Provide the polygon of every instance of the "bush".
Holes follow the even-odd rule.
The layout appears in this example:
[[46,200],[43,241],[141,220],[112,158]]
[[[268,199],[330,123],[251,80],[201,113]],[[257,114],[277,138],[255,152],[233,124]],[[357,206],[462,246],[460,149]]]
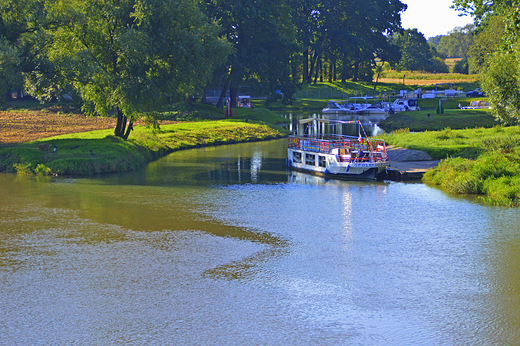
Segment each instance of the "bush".
[[453,69],[453,73],[468,74],[469,74],[469,66],[468,59],[466,58],[456,62]]
[[443,59],[436,57],[435,57],[431,59],[428,67],[427,72],[438,73],[449,73],[449,69],[447,65]]

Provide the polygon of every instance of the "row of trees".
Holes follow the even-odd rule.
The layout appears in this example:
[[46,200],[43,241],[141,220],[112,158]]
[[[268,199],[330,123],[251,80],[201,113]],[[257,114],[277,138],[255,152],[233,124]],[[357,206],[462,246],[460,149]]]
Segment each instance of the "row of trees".
[[133,126],[133,122],[144,113],[151,118],[168,97],[176,97],[193,93],[209,81],[215,68],[224,63],[231,50],[230,44],[219,37],[220,26],[202,13],[198,1],[188,0],[166,1],[116,0],[29,0],[19,1],[1,0],[0,5],[0,47],[3,90],[23,80],[30,93],[43,99],[57,97],[64,94],[80,96],[85,112],[106,115],[113,110],[117,115],[116,136],[127,139]]
[[209,85],[217,85],[222,88],[221,102],[228,90],[233,101],[239,88],[266,95],[272,100],[282,97],[282,102],[290,103],[299,83],[310,83],[324,80],[372,80],[375,67],[385,62],[407,69],[425,69],[437,72],[435,52],[429,48],[423,35],[415,30],[402,31],[400,16],[407,6],[397,0],[376,0],[354,1],[332,0],[39,0],[0,0],[0,91],[2,95],[14,87],[22,87],[32,95],[42,99],[60,98],[64,94],[80,100],[86,113],[105,115],[114,111],[118,118],[115,135],[127,139],[135,119],[144,114],[151,120],[167,101],[185,99],[202,92]]

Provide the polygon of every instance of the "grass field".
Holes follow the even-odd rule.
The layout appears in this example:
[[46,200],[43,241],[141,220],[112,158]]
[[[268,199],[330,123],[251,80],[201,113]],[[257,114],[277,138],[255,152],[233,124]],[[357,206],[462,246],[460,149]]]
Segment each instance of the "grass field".
[[425,110],[409,112],[401,112],[390,116],[378,124],[383,129],[388,132],[406,128],[407,129],[414,132],[421,131],[439,131],[448,128],[456,129],[477,128],[481,127],[486,128],[493,127],[497,124],[494,118],[488,110],[476,110],[446,109],[443,114],[436,114],[435,110]]

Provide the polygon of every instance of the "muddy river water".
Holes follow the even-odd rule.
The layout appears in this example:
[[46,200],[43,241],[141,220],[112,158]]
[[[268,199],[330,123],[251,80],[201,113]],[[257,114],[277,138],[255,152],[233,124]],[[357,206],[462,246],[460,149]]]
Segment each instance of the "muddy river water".
[[520,338],[520,210],[482,206],[470,198],[452,197],[420,183],[333,181],[287,171],[285,165],[286,139],[274,141],[178,151],[134,173],[90,178],[34,177],[0,174],[0,345],[461,345],[514,345]]

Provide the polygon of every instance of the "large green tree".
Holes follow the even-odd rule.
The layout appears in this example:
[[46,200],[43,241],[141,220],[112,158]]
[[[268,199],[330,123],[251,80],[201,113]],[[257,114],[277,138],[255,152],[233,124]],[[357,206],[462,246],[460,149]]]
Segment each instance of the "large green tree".
[[272,97],[276,95],[278,90],[282,89],[286,91],[285,97],[292,98],[293,90],[291,77],[290,60],[293,53],[296,49],[294,36],[295,31],[290,19],[290,9],[284,0],[205,0],[206,10],[211,17],[218,19],[222,29],[221,34],[225,36],[232,45],[234,50],[227,63],[227,69],[223,70],[224,74],[222,94],[218,105],[221,105],[225,94],[229,89],[231,99],[234,105],[239,87],[245,87]]
[[519,3],[517,0],[453,0],[453,4],[452,7],[463,14],[470,15],[474,17],[476,23],[479,24],[485,17],[509,7]]
[[[478,65],[482,76],[482,86],[488,96],[493,115],[504,124],[515,124],[520,123],[520,11],[517,1],[498,0],[494,1],[482,1],[456,0],[455,3],[458,9],[471,13],[476,17],[482,37],[482,41],[477,39],[477,43],[484,43],[482,48],[474,46],[472,59]],[[482,49],[482,54],[474,54],[478,49]]]
[[407,29],[402,33],[395,36],[395,44],[400,47],[401,57],[398,66],[401,70],[408,70],[412,71],[417,70],[428,70],[430,64],[433,56],[429,46],[423,34],[416,29]]
[[498,49],[501,41],[505,33],[505,18],[503,14],[498,14],[498,13],[488,17],[485,21],[483,21],[476,32],[473,45],[469,49],[468,53],[469,73],[478,73],[483,71],[494,52]]
[[292,8],[297,9],[293,16],[297,19],[296,24],[300,46],[303,48],[303,79],[307,82],[316,81],[321,61],[327,57],[332,75],[339,67],[342,80],[347,78],[372,80],[373,69],[376,59],[376,53],[391,48],[386,37],[401,29],[401,21],[400,14],[406,9],[406,5],[397,0],[369,0],[363,1],[321,0],[291,0]]
[[202,89],[209,78],[215,65],[224,62],[229,51],[227,44],[218,38],[219,27],[202,13],[197,0],[47,0],[46,8],[51,18],[60,24],[52,33],[52,44],[49,50],[49,55],[61,80],[69,81],[79,93],[85,102],[84,109],[88,112],[106,115],[114,109],[117,115],[116,136],[127,139],[135,121],[144,113],[153,118],[154,112],[167,102],[167,97],[185,97]]
[[48,42],[44,33],[44,30],[56,24],[48,19],[43,0],[0,0],[0,94],[3,95],[10,89],[22,89],[24,84],[24,79],[28,74],[43,70],[47,64],[46,53],[45,49]]
[[483,75],[483,88],[486,92],[495,118],[505,124],[514,124],[519,122],[520,117],[520,47],[517,43],[512,51],[502,50],[495,52],[489,61],[485,72]]
[[437,47],[437,51],[442,54],[449,58],[467,58],[469,49],[473,44],[474,40],[474,36],[473,34],[474,28],[473,24],[469,24],[463,27],[457,27],[450,31],[447,35],[442,37]]

